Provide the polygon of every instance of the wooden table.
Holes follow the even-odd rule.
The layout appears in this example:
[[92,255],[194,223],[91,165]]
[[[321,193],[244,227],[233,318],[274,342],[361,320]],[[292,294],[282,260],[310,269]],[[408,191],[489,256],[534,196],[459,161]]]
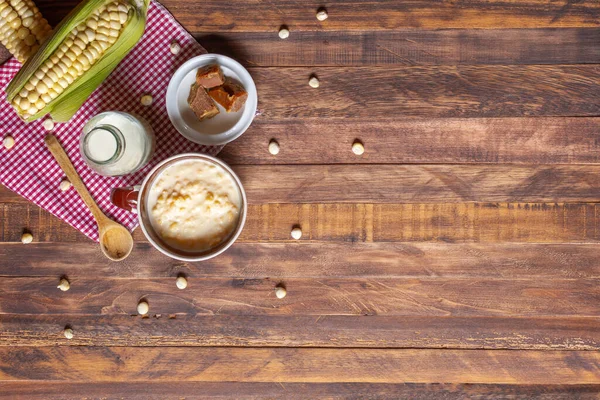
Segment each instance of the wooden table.
[[[124,263],[106,262],[96,245],[59,220],[2,187],[0,193],[0,397],[14,399],[194,399],[208,397],[310,399],[323,397],[378,398],[584,398],[600,396],[600,118],[600,4],[597,0],[379,1],[204,0],[163,0],[174,15],[209,51],[231,55],[247,66],[258,86],[260,114],[248,132],[220,154],[242,177],[250,202],[247,226],[237,244],[213,261],[191,264],[170,260],[153,250],[138,230],[133,255]],[[45,14],[55,24],[76,2],[37,1]],[[144,319],[136,314],[136,304],[142,296],[150,302],[150,315]],[[188,274],[189,288],[177,290],[174,278],[180,273]],[[32,231],[35,243],[25,246],[18,242],[24,228]],[[72,288],[64,293],[56,288],[61,275],[68,276]],[[271,139],[277,139],[282,151],[274,157],[266,150]],[[359,157],[350,150],[355,139],[364,143],[365,153]],[[287,286],[287,297],[278,300],[273,290],[278,283]],[[293,225],[302,226],[303,236],[298,242],[289,237]],[[330,18],[319,23],[314,12],[325,5]],[[280,25],[287,25],[291,33],[287,41],[277,38]],[[318,90],[307,85],[312,73],[321,80]],[[66,325],[75,331],[71,341],[62,336]]]

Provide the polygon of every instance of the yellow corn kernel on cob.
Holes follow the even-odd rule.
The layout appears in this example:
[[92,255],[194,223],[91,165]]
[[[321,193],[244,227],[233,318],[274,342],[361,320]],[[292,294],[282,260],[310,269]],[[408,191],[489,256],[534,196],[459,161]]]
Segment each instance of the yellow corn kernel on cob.
[[66,17],[53,32],[51,36],[27,62],[7,87],[7,99],[24,121],[33,121],[50,113],[54,121],[63,122],[70,119],[90,95],[104,80],[135,45],[144,33],[149,0],[85,0]]
[[46,19],[44,19],[32,0],[0,0],[0,41],[21,63],[25,63],[30,56],[36,52],[41,44],[50,34],[52,30]]

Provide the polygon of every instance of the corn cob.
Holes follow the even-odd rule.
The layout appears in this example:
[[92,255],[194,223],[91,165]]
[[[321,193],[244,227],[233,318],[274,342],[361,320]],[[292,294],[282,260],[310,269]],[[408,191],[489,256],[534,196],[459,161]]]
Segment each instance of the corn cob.
[[52,29],[46,20],[42,16],[35,4],[30,0],[0,0],[0,42],[22,63],[26,62],[30,55],[35,53],[41,44],[50,34]]
[[68,121],[91,94],[104,80],[135,45],[144,32],[149,0],[85,0],[64,19],[54,31],[51,36],[29,60],[10,83],[7,89],[7,98],[22,119],[29,122],[40,118],[49,113],[55,121],[61,122]]

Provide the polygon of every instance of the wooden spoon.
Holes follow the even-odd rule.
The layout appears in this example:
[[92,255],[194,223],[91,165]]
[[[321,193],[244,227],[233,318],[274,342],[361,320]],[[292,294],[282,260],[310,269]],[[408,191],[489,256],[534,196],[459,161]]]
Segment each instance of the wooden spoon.
[[102,251],[106,257],[114,261],[120,261],[128,257],[132,250],[133,246],[133,239],[131,233],[123,226],[109,219],[100,209],[95,202],[78,174],[73,166],[64,150],[54,135],[49,134],[44,139],[47,146],[63,171],[93,215],[97,223]]

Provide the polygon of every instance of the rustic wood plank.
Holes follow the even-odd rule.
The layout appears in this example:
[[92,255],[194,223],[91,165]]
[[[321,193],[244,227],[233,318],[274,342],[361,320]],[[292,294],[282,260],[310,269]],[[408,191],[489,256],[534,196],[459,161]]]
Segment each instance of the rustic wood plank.
[[109,347],[52,347],[48,348],[0,347],[0,380],[119,382],[147,381],[150,376],[153,382],[170,382],[174,381],[203,382],[233,381],[238,382],[307,382],[438,383],[576,384],[599,384],[600,352],[527,351],[489,350],[342,349],[242,348],[202,348],[196,347],[146,348],[142,351],[137,348]]
[[[345,164],[466,163],[560,164],[600,163],[600,145],[597,138],[600,127],[600,118],[576,117],[540,117],[536,118],[451,118],[447,119],[413,118],[393,120],[380,120],[366,119],[350,123],[343,119],[328,119],[324,121],[256,121],[244,135],[224,148],[219,157],[231,164]],[[358,157],[350,150],[355,139],[364,143],[365,153]],[[273,138],[280,144],[280,154],[273,156],[268,151],[268,144]],[[0,202],[4,193],[0,189]]]
[[4,64],[7,60],[11,58],[12,56],[8,50],[1,44],[0,45],[0,65]]
[[231,32],[197,35],[197,39],[209,52],[224,54],[236,59],[247,66],[354,66],[377,65],[478,65],[501,64],[579,64],[600,62],[600,49],[597,44],[600,32],[597,28],[547,28],[543,29],[503,29],[481,30],[472,29],[430,30],[407,30],[354,32],[350,31],[293,31],[288,39],[281,41],[276,31],[251,33]]
[[[295,118],[391,118],[417,116],[430,118],[449,117],[585,116],[600,116],[600,67],[596,65],[553,66],[440,66],[380,67],[250,68],[249,70],[258,86],[260,119]],[[307,84],[310,74],[315,74],[320,79],[320,87],[315,90]]]
[[[600,350],[600,318],[474,317],[356,316],[322,315],[314,316],[292,315],[277,316],[257,315],[155,315],[142,319],[124,315],[76,316],[58,317],[54,315],[0,315],[0,346],[194,346],[319,347],[338,348],[419,348],[561,350]],[[66,322],[75,331],[74,338],[69,341],[64,338],[63,332]]]
[[[596,279],[530,279],[390,278],[364,279],[354,278],[290,279],[189,278],[187,290],[180,290],[175,285],[175,279],[158,279],[70,278],[71,288],[67,293],[57,289],[57,278],[45,277],[3,278],[0,282],[0,313],[29,314],[61,314],[67,323],[71,314],[93,315],[108,314],[137,315],[136,307],[141,298],[147,299],[152,314],[229,315],[381,315],[476,316],[578,316],[598,317],[600,311],[600,288]],[[283,299],[276,298],[275,289],[278,284],[286,285],[288,295]]]
[[[498,243],[502,242],[525,243],[597,243],[600,238],[600,222],[597,203],[437,203],[431,204],[273,204],[253,205],[249,207],[246,225],[238,240],[240,243],[271,242],[297,242],[289,236],[293,225],[301,225],[303,232],[302,241],[385,242],[420,242],[424,241]],[[23,204],[0,205],[0,209],[9,209],[1,231],[0,242],[19,242],[24,229],[31,231],[35,242],[90,242],[87,238],[68,225],[33,205]],[[139,242],[147,242],[140,229],[135,229],[134,239]],[[23,218],[32,212],[40,214],[40,220]],[[27,251],[28,246],[19,251]]]
[[[473,0],[458,3],[421,0],[402,3],[392,0],[377,0],[357,2],[349,0],[333,0],[326,3],[330,19],[320,23],[315,17],[316,10],[324,4],[315,0],[296,2],[292,0],[264,1],[231,1],[207,0],[199,3],[181,0],[165,0],[161,1],[190,32],[276,32],[281,24],[287,24],[293,32],[297,30],[367,30],[372,31],[402,29],[479,28],[528,28],[551,27],[597,27],[600,23],[600,6],[594,0],[586,0],[566,3],[549,0],[516,0],[506,1],[494,0],[483,3]],[[77,4],[79,0],[68,0],[57,3],[51,0],[37,0],[38,5],[51,24],[55,24]]]
[[[599,200],[598,188],[600,184],[600,165],[442,165],[305,165],[301,167],[294,165],[239,165],[233,167],[243,183],[250,204],[258,206],[267,203],[361,203],[371,204],[489,202],[595,202]],[[5,220],[11,220],[19,208],[7,203],[30,204],[24,199],[4,188],[2,192]],[[41,217],[35,213],[26,217],[25,223]]]
[[[326,5],[331,18],[322,24],[315,19],[315,11],[323,4],[314,0],[299,3],[289,0],[272,3],[259,1],[254,3],[249,7],[247,2],[233,2],[223,3],[216,0],[210,0],[202,4],[186,2],[179,0],[168,0],[163,3],[170,9],[174,8],[177,17],[186,27],[194,32],[234,31],[269,31],[277,29],[279,25],[287,23],[292,29],[307,30],[325,29],[338,30],[384,30],[402,28],[453,28],[540,27],[597,26],[600,22],[600,7],[592,1],[565,4],[544,0],[513,1],[510,5],[500,1],[488,2],[484,4],[474,1],[458,4],[421,1],[399,4],[394,1],[384,0],[359,3],[340,0],[330,2]],[[243,16],[238,12],[240,8],[248,11]]]
[[56,241],[61,242],[90,241],[87,237],[63,221],[37,206],[31,203],[0,185],[0,192],[8,193],[13,199],[19,203],[6,204],[0,203],[0,240],[5,241],[20,242],[23,232],[29,232],[33,234],[36,241]]
[[[600,118],[588,117],[540,117],[536,118],[412,118],[393,120],[357,120],[350,123],[345,119],[329,119],[325,121],[255,121],[246,134],[225,147],[219,156],[230,164],[349,164],[464,163],[561,164],[579,164],[600,163],[600,146],[597,137],[600,127]],[[0,203],[23,201],[17,195],[0,186]],[[360,157],[351,152],[351,145],[358,138],[365,146],[365,153]],[[280,153],[275,156],[268,153],[268,144],[271,139],[277,140],[280,145]]]
[[15,400],[63,400],[66,392],[85,399],[119,399],[123,398],[135,400],[192,400],[222,398],[230,398],[233,392],[237,399],[254,399],[279,398],[304,400],[308,398],[349,399],[368,399],[395,400],[402,398],[417,400],[429,400],[433,398],[441,398],[449,400],[471,398],[569,400],[576,398],[582,400],[597,399],[600,393],[600,385],[512,385],[490,384],[413,384],[325,383],[284,383],[266,382],[262,383],[218,382],[190,382],[76,383],[37,381],[33,383],[21,382],[0,382],[0,398]]
[[578,205],[538,204],[493,204],[481,205],[477,203],[457,205],[407,205],[400,208],[388,205],[373,205],[373,241],[419,241],[426,240],[492,242],[580,242],[595,241],[599,239],[600,226],[597,219],[597,204]]
[[369,278],[386,277],[406,278],[425,277],[462,278],[581,278],[600,279],[600,264],[597,260],[600,247],[595,244],[516,244],[504,243],[482,244],[473,243],[451,244],[441,242],[381,243],[301,242],[296,244],[282,243],[236,243],[228,251],[216,258],[201,263],[184,263],[167,257],[158,252],[147,242],[137,242],[131,257],[120,263],[108,263],[96,244],[89,241],[75,246],[71,243],[36,243],[26,246],[19,244],[0,244],[0,276],[45,276],[57,278],[64,275],[72,278],[93,277],[173,278],[182,273],[190,277],[231,277],[252,279],[268,277],[273,279],[294,278],[357,277]]
[[293,165],[275,166],[237,166],[233,169],[239,174],[251,204],[276,203],[307,203],[311,202],[328,203],[427,203],[442,202],[447,203],[468,201],[479,202],[518,202],[522,201],[537,202],[574,202],[597,201],[600,182],[600,166],[576,166],[454,165],[309,165],[299,168]]
[[281,241],[296,242],[289,236],[292,226],[301,225],[303,232],[302,240],[327,240],[352,242],[361,241],[397,241],[410,242],[433,241],[458,242],[597,242],[598,234],[595,204],[584,205],[514,204],[458,204],[355,205],[347,204],[276,204],[257,206],[249,213],[246,226],[240,237],[240,241]]

